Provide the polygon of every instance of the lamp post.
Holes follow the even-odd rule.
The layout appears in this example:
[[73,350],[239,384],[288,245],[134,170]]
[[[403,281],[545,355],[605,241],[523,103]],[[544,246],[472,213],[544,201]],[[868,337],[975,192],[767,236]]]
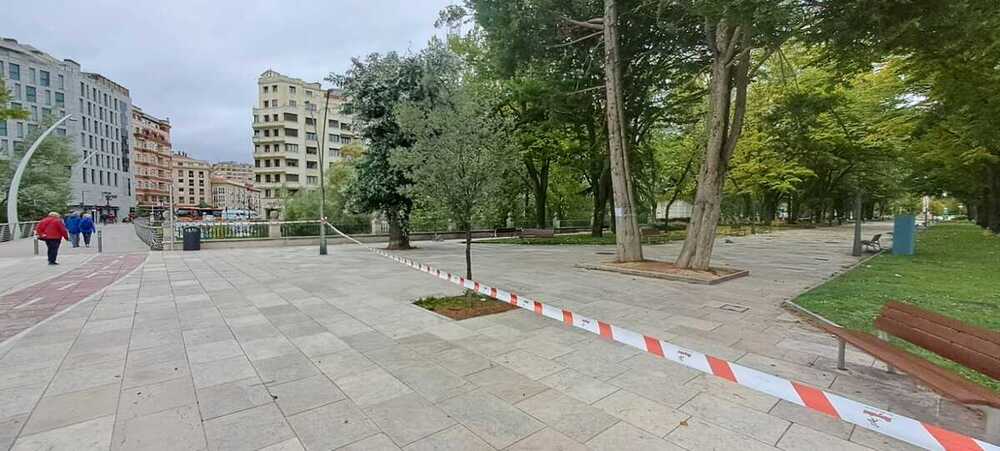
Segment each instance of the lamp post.
[[[326,222],[325,207],[325,177],[324,173],[325,167],[324,156],[326,152],[325,145],[325,138],[327,133],[329,104],[332,89],[325,89],[325,103],[324,108],[322,133],[319,138],[319,175],[321,202],[320,205],[320,255],[327,255],[327,243],[325,231]],[[318,132],[321,127],[316,127]]]
[[[73,115],[67,114],[54,123],[47,129],[34,141],[20,161],[11,182],[8,192],[7,218],[10,230],[13,232],[16,228],[18,224],[18,216],[17,205],[19,185],[24,172],[30,159],[39,146],[49,134],[64,122],[70,119]],[[19,234],[12,233],[12,239],[18,239]]]

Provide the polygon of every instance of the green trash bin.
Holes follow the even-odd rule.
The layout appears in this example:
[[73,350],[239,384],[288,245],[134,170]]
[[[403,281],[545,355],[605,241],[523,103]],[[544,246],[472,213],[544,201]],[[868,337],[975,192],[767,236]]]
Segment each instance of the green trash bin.
[[915,215],[900,215],[895,217],[893,235],[892,253],[895,255],[913,255],[915,251],[916,225],[916,219]]

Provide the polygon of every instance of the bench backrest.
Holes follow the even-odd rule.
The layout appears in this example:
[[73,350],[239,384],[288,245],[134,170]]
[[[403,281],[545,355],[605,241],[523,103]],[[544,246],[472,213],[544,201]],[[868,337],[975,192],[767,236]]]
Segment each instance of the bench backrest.
[[872,238],[871,242],[876,242],[880,241],[882,234],[875,234]]
[[884,307],[880,315],[873,324],[876,328],[996,379],[1000,379],[1000,332],[973,326],[951,318],[910,305],[890,300]]

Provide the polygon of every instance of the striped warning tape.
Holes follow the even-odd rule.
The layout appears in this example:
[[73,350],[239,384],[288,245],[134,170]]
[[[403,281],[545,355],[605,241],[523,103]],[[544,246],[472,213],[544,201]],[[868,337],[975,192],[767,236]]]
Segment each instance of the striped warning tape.
[[1000,447],[974,438],[865,404],[801,383],[785,379],[743,366],[706,354],[680,347],[665,341],[542,303],[538,301],[452,274],[366,245],[330,225],[333,231],[379,255],[492,298],[601,336],[606,339],[634,347],[654,355],[796,404],[926,449],[954,451],[1000,451]]

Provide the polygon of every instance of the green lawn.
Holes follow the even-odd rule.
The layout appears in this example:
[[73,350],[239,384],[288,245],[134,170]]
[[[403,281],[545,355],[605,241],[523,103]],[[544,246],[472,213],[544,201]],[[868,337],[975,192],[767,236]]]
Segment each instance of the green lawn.
[[[890,300],[904,301],[932,311],[992,330],[1000,330],[1000,238],[970,223],[947,223],[932,227],[918,236],[915,256],[895,256],[885,253],[811,291],[799,296],[794,302],[848,328],[871,331],[873,322],[883,304]],[[895,340],[910,350],[957,371],[967,377],[995,390],[1000,390],[1000,382],[911,345]]]
[[[605,233],[600,237],[594,237],[588,234],[557,235],[552,238],[509,238],[477,241],[477,244],[509,244],[532,245],[616,245],[614,233]],[[685,231],[671,231],[669,236],[665,235],[648,236],[643,238],[643,244],[662,244],[672,241],[683,240],[686,235]]]

